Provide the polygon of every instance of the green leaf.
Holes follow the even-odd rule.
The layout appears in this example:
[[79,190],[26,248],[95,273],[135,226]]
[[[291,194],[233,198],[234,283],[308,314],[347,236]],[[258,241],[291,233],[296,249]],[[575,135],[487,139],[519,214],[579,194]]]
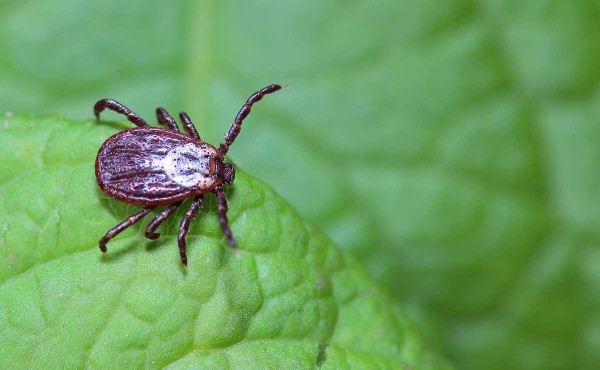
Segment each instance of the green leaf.
[[75,122],[56,117],[14,116],[1,119],[0,156],[11,160],[2,162],[0,185],[0,356],[4,368],[160,368],[316,368],[388,368],[437,369],[448,367],[426,347],[407,319],[371,281],[356,263],[338,251],[322,233],[304,222],[292,208],[264,184],[239,170],[234,184],[228,188],[231,226],[241,247],[238,252],[229,248],[220,230],[213,197],[209,195],[203,210],[193,223],[187,238],[189,266],[182,267],[176,243],[178,223],[186,209],[182,209],[163,225],[159,241],[147,241],[139,224],[122,233],[109,243],[106,256],[97,249],[97,240],[111,227],[139,208],[110,199],[97,188],[94,173],[94,157],[103,140],[123,126],[86,121]]
[[270,184],[302,214],[355,256],[428,331],[463,369],[600,369],[600,253],[600,191],[600,93],[598,1],[468,1],[464,0],[300,1],[151,1],[3,0],[0,6],[0,111],[64,114],[73,118],[91,119],[91,106],[98,98],[111,97],[125,103],[149,121],[158,105],[174,112],[187,109],[206,141],[217,144],[244,100],[256,89],[274,82],[290,84],[290,88],[264,99],[253,111],[230,154],[242,168]]

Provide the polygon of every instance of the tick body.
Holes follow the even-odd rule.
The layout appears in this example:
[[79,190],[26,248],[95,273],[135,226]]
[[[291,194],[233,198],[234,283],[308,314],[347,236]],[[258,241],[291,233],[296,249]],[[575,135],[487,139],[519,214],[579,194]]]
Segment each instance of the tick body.
[[170,130],[152,127],[139,127],[120,132],[110,138],[101,146],[96,161],[96,175],[101,189],[114,198],[125,202],[153,206],[169,204],[197,195],[209,192],[224,181],[218,176],[219,164],[223,167],[222,157],[216,148],[182,133]]
[[142,210],[132,215],[110,230],[106,234],[99,242],[99,248],[104,254],[108,241],[130,226],[137,222],[158,206],[166,206],[147,226],[145,236],[150,239],[157,239],[160,235],[154,231],[188,198],[194,198],[181,222],[178,237],[178,245],[182,263],[187,266],[186,246],[185,237],[189,229],[189,225],[199,209],[205,193],[215,193],[218,203],[219,223],[230,246],[237,249],[237,245],[228,225],[227,212],[227,202],[223,186],[233,183],[235,176],[234,166],[224,160],[224,156],[239,133],[243,121],[250,112],[253,104],[262,99],[265,95],[281,90],[281,85],[272,84],[252,94],[237,115],[223,143],[217,148],[202,141],[189,117],[183,111],[179,116],[187,133],[180,132],[174,119],[162,108],[156,108],[157,121],[168,128],[151,127],[140,117],[125,106],[111,99],[102,99],[95,104],[94,111],[97,118],[103,109],[109,109],[124,115],[138,127],[119,132],[111,137],[101,146],[96,159],[96,178],[101,189],[113,198],[124,202],[147,206]]

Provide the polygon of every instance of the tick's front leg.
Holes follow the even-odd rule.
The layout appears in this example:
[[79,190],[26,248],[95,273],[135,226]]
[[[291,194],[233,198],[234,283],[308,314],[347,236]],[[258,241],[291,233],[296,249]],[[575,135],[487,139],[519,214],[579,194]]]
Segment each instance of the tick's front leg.
[[224,190],[222,185],[218,185],[214,190],[217,197],[218,204],[218,208],[219,222],[223,232],[229,244],[233,248],[237,248],[237,244],[233,236],[228,224],[227,212],[228,210],[227,202]]
[[228,152],[229,148],[240,132],[243,121],[249,114],[252,108],[253,104],[263,99],[264,96],[280,90],[282,87],[276,84],[272,84],[252,94],[240,110],[236,116],[233,124],[228,132],[225,136],[225,142],[220,145],[219,150],[223,156]]

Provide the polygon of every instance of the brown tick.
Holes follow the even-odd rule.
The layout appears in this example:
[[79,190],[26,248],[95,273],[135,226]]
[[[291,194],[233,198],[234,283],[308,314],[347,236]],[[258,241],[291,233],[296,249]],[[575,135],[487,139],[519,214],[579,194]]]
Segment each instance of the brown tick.
[[173,213],[186,198],[195,197],[182,220],[179,228],[178,241],[179,252],[183,264],[187,265],[185,236],[188,232],[190,223],[200,208],[205,194],[211,192],[217,195],[219,222],[230,247],[238,248],[228,224],[227,213],[228,208],[223,186],[232,183],[235,177],[234,165],[225,161],[224,156],[240,132],[242,123],[250,112],[253,104],[259,101],[266,95],[281,90],[281,85],[273,84],[253,93],[240,110],[225,138],[225,142],[217,148],[202,141],[196,129],[187,114],[183,112],[179,115],[187,134],[180,132],[174,119],[162,108],[156,108],[157,121],[169,128],[150,127],[142,118],[125,106],[111,99],[100,99],[94,106],[94,114],[99,120],[99,115],[105,108],[124,115],[137,127],[119,132],[105,141],[99,150],[95,164],[95,170],[97,181],[101,189],[113,198],[128,203],[147,206],[142,210],[132,215],[116,226],[109,230],[99,242],[99,249],[105,254],[108,241],[130,226],[139,221],[157,206],[168,205],[147,226],[145,236],[150,239],[157,239],[161,235],[155,232],[159,225]]

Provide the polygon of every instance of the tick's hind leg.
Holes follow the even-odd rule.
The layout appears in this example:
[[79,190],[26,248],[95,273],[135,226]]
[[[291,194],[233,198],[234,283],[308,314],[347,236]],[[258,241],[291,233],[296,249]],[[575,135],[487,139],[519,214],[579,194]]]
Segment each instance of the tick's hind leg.
[[172,129],[172,130],[180,132],[179,131],[179,129],[175,121],[171,115],[164,109],[164,108],[160,107],[156,109],[156,111],[157,121],[161,124],[165,125]]
[[195,127],[191,121],[189,117],[186,112],[181,112],[179,116],[184,125],[185,128],[188,132],[191,137],[195,138],[199,141],[201,141],[200,137]]
[[185,215],[182,220],[179,231],[178,238],[178,245],[181,259],[183,264],[187,267],[186,244],[185,238],[189,230],[190,223],[196,215],[202,203],[203,199],[203,194],[202,194],[195,197],[193,202],[187,211]]
[[141,211],[130,216],[122,222],[108,231],[105,235],[99,242],[99,246],[100,250],[104,253],[107,251],[106,246],[109,240],[113,238],[127,228],[135,223],[139,221],[146,215],[156,207],[154,206],[148,206]]
[[219,222],[223,232],[229,244],[233,248],[237,248],[237,244],[233,236],[228,224],[227,213],[228,209],[227,202],[224,190],[222,185],[218,185],[215,189],[215,193],[217,197],[218,205],[218,210]]
[[113,111],[117,113],[125,115],[129,121],[140,127],[148,126],[147,122],[138,115],[125,106],[118,102],[114,100],[110,99],[102,99],[97,102],[94,106],[94,113],[97,119],[99,119],[99,115],[104,109],[108,109]]
[[166,208],[153,219],[148,225],[146,229],[145,234],[146,238],[151,239],[158,239],[160,236],[160,234],[154,232],[160,225],[167,218],[180,206],[182,202],[178,202],[170,205]]

